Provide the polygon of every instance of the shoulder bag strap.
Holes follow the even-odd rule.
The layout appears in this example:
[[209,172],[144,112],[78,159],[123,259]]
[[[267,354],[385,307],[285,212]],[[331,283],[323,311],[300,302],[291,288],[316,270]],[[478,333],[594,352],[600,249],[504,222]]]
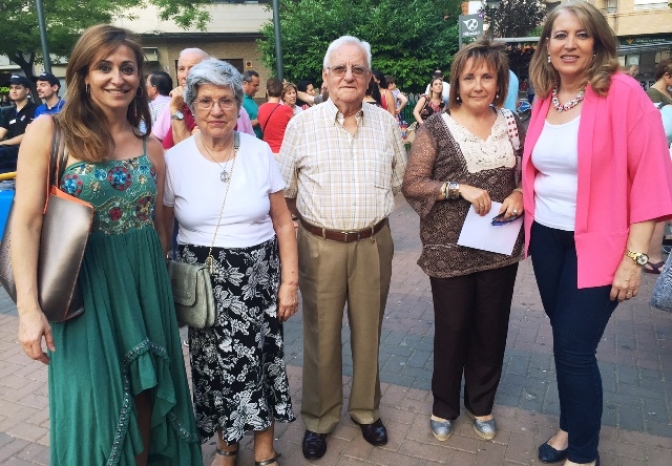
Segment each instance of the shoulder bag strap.
[[233,145],[234,151],[233,160],[226,189],[220,210],[217,223],[210,248],[205,263],[208,268],[210,275],[214,274],[214,258],[212,255],[212,250],[213,250],[225,205],[229,190],[233,180],[232,176],[240,144],[239,132],[235,131],[234,134],[234,141]]
[[515,151],[518,151],[520,148],[520,141],[518,129],[517,125],[516,120],[511,110],[504,108],[499,109],[505,118],[506,122],[506,126],[509,139]]
[[[263,133],[264,131],[265,133],[266,128],[268,125],[273,114],[279,107],[279,106],[283,104],[278,103],[278,105],[273,109],[269,115],[263,128],[261,128]],[[235,142],[234,143],[235,145]]]
[[60,186],[60,179],[67,163],[67,156],[65,153],[64,146],[65,146],[63,129],[57,117],[52,117],[53,125],[53,129],[52,144],[50,158],[50,166],[51,170],[50,175],[50,185]]
[[51,190],[51,186],[59,186],[61,172],[60,167],[64,163],[60,160],[64,144],[63,139],[63,132],[57,118],[51,117],[53,125],[52,134],[52,142],[50,151],[49,162],[47,167],[45,204],[44,205],[43,214],[46,214],[49,200],[49,195]]

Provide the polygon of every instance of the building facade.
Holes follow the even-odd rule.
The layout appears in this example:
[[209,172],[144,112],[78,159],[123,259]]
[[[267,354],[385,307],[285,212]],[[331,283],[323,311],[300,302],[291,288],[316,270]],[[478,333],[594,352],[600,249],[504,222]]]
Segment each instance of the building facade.
[[662,60],[670,57],[672,52],[672,9],[668,5],[669,0],[592,0],[591,2],[603,12],[619,40],[619,60],[622,66],[628,68],[636,65],[639,69],[636,76],[646,89],[654,82],[653,75],[654,66]]
[[204,31],[200,31],[193,27],[186,30],[182,29],[173,22],[161,20],[158,9],[152,5],[131,11],[135,19],[119,19],[114,24],[131,30],[140,35],[145,52],[146,64],[146,72],[158,70],[165,71],[170,74],[176,84],[177,61],[181,50],[192,47],[201,48],[214,58],[226,60],[236,67],[241,72],[250,69],[257,71],[260,75],[261,86],[256,98],[263,98],[265,91],[265,84],[271,72],[264,67],[261,54],[255,42],[262,37],[260,31],[263,24],[272,20],[272,12],[269,6],[269,0],[213,0],[212,4],[204,7],[210,14],[211,20]]

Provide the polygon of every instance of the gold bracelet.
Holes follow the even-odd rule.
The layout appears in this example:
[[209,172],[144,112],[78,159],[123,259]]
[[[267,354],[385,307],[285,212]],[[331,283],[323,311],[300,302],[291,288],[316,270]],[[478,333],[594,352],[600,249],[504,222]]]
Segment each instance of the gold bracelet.
[[517,192],[515,191],[522,193],[520,194],[525,194],[523,193],[523,189],[521,188],[516,188],[512,191],[515,192]]

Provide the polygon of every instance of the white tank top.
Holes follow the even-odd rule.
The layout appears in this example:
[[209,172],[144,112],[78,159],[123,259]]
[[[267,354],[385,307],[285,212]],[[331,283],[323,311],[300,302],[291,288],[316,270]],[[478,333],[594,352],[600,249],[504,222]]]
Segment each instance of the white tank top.
[[535,200],[534,217],[535,221],[547,227],[567,231],[574,231],[575,227],[576,204],[578,185],[578,133],[580,116],[569,122],[558,125],[551,124],[546,121],[540,137],[531,154],[532,163],[538,171],[534,183]]

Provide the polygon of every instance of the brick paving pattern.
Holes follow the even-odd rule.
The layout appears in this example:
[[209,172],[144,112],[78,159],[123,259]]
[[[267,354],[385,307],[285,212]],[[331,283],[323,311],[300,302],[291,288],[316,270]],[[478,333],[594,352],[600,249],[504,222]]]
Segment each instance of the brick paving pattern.
[[[494,442],[481,441],[464,415],[457,421],[455,434],[444,444],[435,440],[428,426],[432,398],[430,390],[432,368],[433,315],[429,281],[416,264],[419,253],[418,217],[399,195],[396,209],[390,219],[395,243],[393,278],[382,334],[380,362],[383,391],[381,416],[388,429],[390,440],[386,447],[373,447],[364,441],[358,429],[345,413],[340,424],[329,437],[327,455],[313,464],[328,466],[372,465],[411,466],[447,464],[454,465],[537,465],[536,447],[549,438],[557,427],[558,401],[551,351],[551,330],[541,306],[530,262],[525,260],[520,267],[514,297],[503,375],[494,412],[500,430]],[[605,406],[600,448],[603,466],[670,466],[672,462],[672,316],[649,308],[648,301],[655,277],[645,274],[641,292],[638,297],[618,307],[608,326],[598,352],[603,377]],[[15,306],[0,289],[0,464],[11,466],[49,464],[49,423],[46,367],[30,360],[23,353],[16,340],[18,323]],[[302,322],[300,312],[285,325],[286,355],[295,409],[298,416],[301,402]],[[303,425],[300,418],[296,423],[276,427],[276,446],[284,466],[308,465],[301,452]],[[343,330],[344,392],[348,395],[352,370],[347,321],[345,317]],[[241,444],[238,465],[253,465],[251,435]],[[203,447],[206,465],[214,458],[214,444],[208,443]]]

